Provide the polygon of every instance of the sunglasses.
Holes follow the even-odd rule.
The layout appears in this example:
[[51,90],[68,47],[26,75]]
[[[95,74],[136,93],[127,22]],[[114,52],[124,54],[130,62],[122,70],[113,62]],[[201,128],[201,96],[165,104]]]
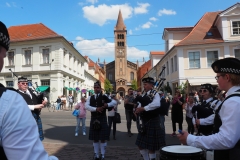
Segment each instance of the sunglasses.
[[27,83],[22,82],[21,84],[23,85],[27,85],[29,83],[25,82]]
[[200,89],[199,91],[200,93],[204,93],[208,91],[205,89]]
[[97,88],[101,88],[99,87],[93,87],[97,89]]

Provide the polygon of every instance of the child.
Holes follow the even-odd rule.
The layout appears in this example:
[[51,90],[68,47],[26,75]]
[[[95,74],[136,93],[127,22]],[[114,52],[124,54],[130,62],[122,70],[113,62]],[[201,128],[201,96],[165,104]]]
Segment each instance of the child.
[[85,125],[86,115],[85,103],[86,101],[85,97],[82,97],[81,100],[81,102],[76,105],[75,108],[76,110],[77,108],[80,112],[79,116],[77,118],[76,116],[77,124],[75,131],[75,136],[79,136],[78,135],[80,124],[81,121],[82,123],[82,133],[85,137],[86,133],[86,129]]

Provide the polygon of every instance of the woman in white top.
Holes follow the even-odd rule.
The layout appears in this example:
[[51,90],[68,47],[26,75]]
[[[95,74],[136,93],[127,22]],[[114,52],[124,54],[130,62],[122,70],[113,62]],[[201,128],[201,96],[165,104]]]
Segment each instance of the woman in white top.
[[189,96],[188,99],[188,101],[185,106],[186,114],[186,121],[188,125],[188,132],[192,134],[194,134],[194,126],[192,120],[193,116],[192,112],[192,108],[195,104],[194,102],[194,98],[193,96]]
[[121,104],[121,100],[118,100],[118,97],[117,99],[116,94],[113,94],[111,95],[112,101],[116,101],[117,102],[117,106],[116,104],[112,109],[108,111],[108,120],[109,132],[109,136],[108,140],[110,140],[111,128],[113,123],[113,139],[116,140],[116,122],[114,120],[115,112],[117,112],[118,103],[119,104]]

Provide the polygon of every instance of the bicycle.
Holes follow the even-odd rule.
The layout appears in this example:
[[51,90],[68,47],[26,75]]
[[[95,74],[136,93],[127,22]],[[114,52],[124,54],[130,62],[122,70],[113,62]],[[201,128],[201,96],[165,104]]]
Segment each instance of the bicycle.
[[45,106],[45,108],[46,106],[49,111],[50,112],[54,112],[56,109],[57,104],[56,103],[52,101],[53,102],[47,102],[47,104]]

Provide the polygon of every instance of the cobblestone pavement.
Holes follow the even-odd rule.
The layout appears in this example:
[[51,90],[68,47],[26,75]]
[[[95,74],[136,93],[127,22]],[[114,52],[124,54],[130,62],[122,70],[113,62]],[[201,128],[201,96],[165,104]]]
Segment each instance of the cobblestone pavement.
[[[93,158],[93,147],[90,145],[72,145],[60,143],[43,143],[45,148],[49,154],[49,155],[53,155],[57,156],[60,160],[92,160]],[[131,147],[113,146],[107,146],[106,151],[105,159],[108,160],[142,160],[142,159],[138,150],[135,146],[135,148]]]

